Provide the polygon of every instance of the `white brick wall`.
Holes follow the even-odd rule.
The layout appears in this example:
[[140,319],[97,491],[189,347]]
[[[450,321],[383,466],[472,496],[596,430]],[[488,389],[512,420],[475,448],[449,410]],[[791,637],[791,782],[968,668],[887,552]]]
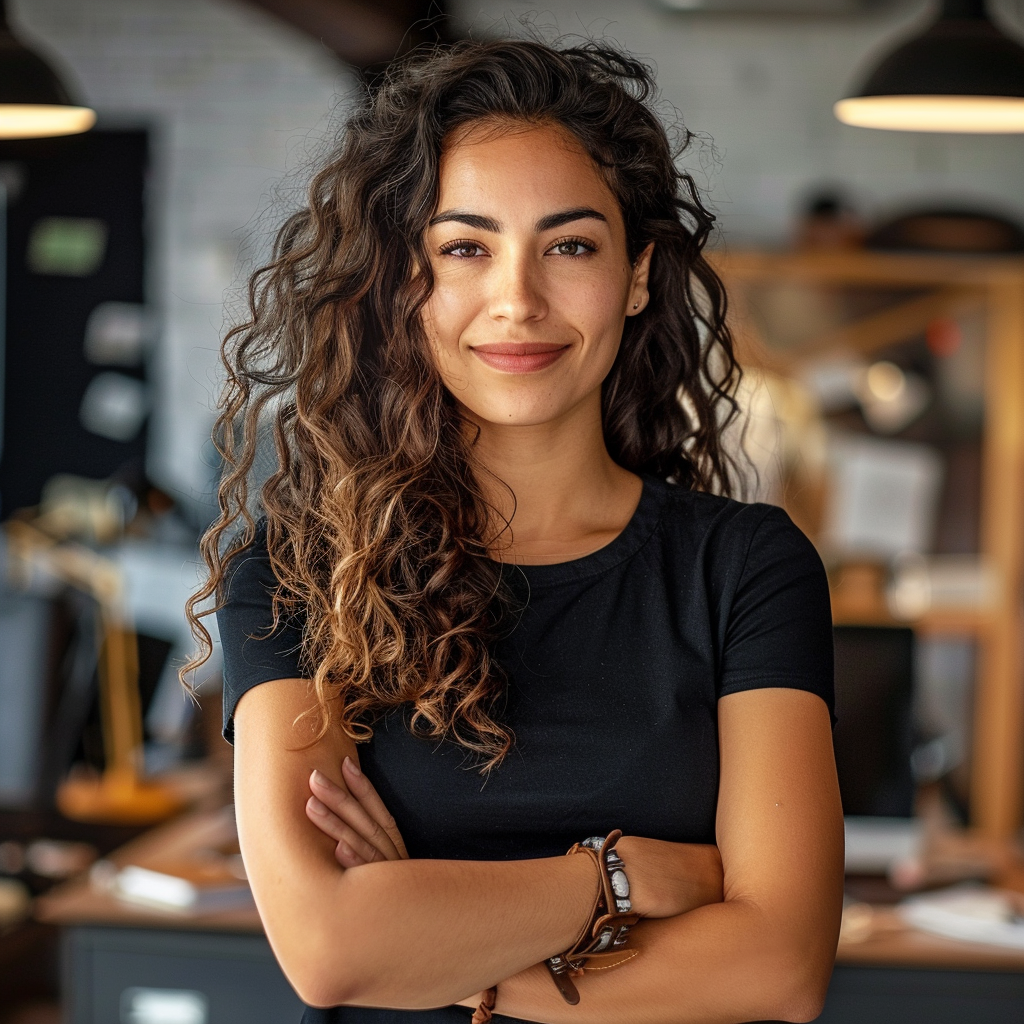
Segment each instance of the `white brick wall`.
[[154,157],[151,295],[162,314],[163,330],[155,367],[156,410],[151,430],[151,474],[164,485],[192,495],[209,490],[211,474],[201,455],[210,433],[212,403],[219,379],[217,351],[223,328],[225,291],[238,295],[238,255],[260,246],[305,178],[301,168],[326,143],[331,111],[344,104],[351,86],[341,65],[319,45],[252,7],[233,0],[19,0],[11,5],[11,22],[24,36],[57,57],[69,78],[107,126],[147,124],[154,126]]
[[[847,184],[868,213],[880,213],[906,204],[932,200],[972,201],[1004,210],[1024,220],[1024,136],[956,136],[874,131],[843,126],[832,116],[831,105],[862,79],[872,53],[887,52],[896,38],[927,22],[938,0],[903,0],[883,13],[848,17],[728,17],[665,12],[651,0],[545,0],[525,3],[506,0],[451,0],[461,22],[484,32],[521,14],[536,11],[535,24],[564,33],[603,34],[655,64],[664,97],[680,111],[688,128],[713,138],[716,156],[704,149],[705,170],[694,156],[698,180],[710,184],[711,197],[730,239],[778,243],[788,237],[794,210],[808,188],[827,183]],[[992,0],[991,4],[1024,40],[1021,0]]]
[[[209,433],[225,289],[236,283],[238,247],[247,240],[259,248],[302,179],[299,169],[330,135],[329,110],[344,107],[350,86],[340,67],[319,45],[237,0],[14,0],[11,21],[60,57],[106,124],[149,122],[157,126],[153,294],[164,315],[164,331],[158,359],[158,405],[154,423],[151,472],[163,484],[194,493],[208,488],[210,473],[199,456]],[[495,0],[453,0],[459,20],[483,32],[517,13],[539,9],[538,23],[565,32],[603,33],[656,64],[664,97],[681,111],[688,126],[715,141],[690,157],[731,239],[778,243],[787,237],[795,206],[808,189],[833,182],[847,185],[870,214],[925,200],[973,202],[1004,209],[1024,220],[1024,137],[921,136],[847,128],[834,121],[830,106],[857,80],[870,53],[919,21],[930,4],[910,0],[886,14],[848,19],[763,19],[668,15],[645,0],[545,0],[542,5]],[[1017,0],[1004,0],[999,6],[1013,14],[1023,5]]]

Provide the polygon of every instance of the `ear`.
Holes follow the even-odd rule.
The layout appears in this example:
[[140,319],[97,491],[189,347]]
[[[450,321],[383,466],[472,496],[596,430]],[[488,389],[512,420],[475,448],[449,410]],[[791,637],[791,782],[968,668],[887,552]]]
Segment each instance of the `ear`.
[[650,265],[654,247],[654,243],[650,242],[640,254],[633,265],[630,290],[627,305],[626,316],[636,315],[645,308],[649,300],[648,282]]

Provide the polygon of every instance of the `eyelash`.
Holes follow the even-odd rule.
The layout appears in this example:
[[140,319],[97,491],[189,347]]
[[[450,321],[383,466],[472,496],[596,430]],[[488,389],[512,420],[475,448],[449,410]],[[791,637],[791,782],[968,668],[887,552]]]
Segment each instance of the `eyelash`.
[[[547,252],[560,246],[573,244],[584,248],[584,252],[572,254],[560,254],[567,259],[580,259],[592,254],[597,250],[593,243],[577,237],[567,237],[552,243]],[[483,248],[479,243],[466,239],[458,239],[449,242],[442,246],[438,251],[440,255],[453,255],[458,249],[472,247],[479,249]],[[463,256],[458,258],[462,259],[473,258]]]
[[[447,243],[438,250],[440,255],[452,255],[456,249],[474,247],[478,249],[484,248],[476,242],[466,239],[458,239]],[[458,257],[461,258],[470,258],[468,257]]]
[[564,258],[573,259],[580,259],[590,255],[596,251],[596,247],[592,243],[577,237],[569,237],[558,240],[549,247],[549,251],[562,245],[577,245],[583,247],[584,252],[571,255],[562,254]]

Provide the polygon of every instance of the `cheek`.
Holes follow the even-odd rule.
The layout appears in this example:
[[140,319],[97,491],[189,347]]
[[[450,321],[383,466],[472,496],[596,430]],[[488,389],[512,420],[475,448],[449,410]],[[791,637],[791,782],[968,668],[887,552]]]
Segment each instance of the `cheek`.
[[442,293],[436,287],[422,311],[422,321],[434,365],[448,390],[454,393],[462,392],[467,385],[466,371],[460,345],[465,318],[450,292]]
[[580,275],[578,279],[564,282],[556,298],[557,304],[568,322],[573,324],[581,335],[595,345],[617,344],[621,336],[624,320],[624,308],[627,282],[622,275],[615,272],[592,277]]
[[433,345],[440,350],[457,349],[463,331],[473,317],[472,303],[464,288],[456,288],[439,277],[435,281],[434,289],[423,310],[424,325]]

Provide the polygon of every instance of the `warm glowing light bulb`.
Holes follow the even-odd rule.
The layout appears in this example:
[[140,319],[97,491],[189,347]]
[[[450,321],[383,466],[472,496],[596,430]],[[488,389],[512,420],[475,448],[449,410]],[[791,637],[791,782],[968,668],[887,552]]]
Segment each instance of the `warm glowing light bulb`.
[[0,104],[0,139],[13,139],[51,137],[79,133],[89,130],[96,121],[96,114],[91,108],[59,104]]
[[848,98],[838,101],[834,107],[835,116],[846,125],[889,130],[991,134],[1024,133],[1024,98],[1017,97],[956,95],[880,95]]
[[866,383],[868,391],[875,400],[882,402],[891,402],[899,399],[906,387],[906,379],[902,370],[895,364],[889,361],[880,361],[871,365],[866,372]]

